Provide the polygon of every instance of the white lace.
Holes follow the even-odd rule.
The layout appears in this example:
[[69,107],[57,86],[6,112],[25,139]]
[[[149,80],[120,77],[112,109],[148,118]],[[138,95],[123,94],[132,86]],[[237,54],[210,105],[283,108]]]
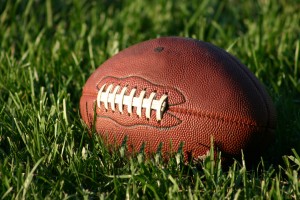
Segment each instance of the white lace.
[[167,95],[165,94],[162,95],[159,100],[155,100],[156,92],[151,92],[149,98],[145,98],[146,92],[145,90],[142,90],[138,96],[136,96],[136,89],[134,88],[130,91],[129,95],[125,95],[127,90],[127,86],[123,87],[120,93],[117,93],[120,91],[121,87],[117,84],[113,90],[113,84],[109,84],[107,88],[105,83],[98,92],[97,99],[97,105],[100,109],[102,103],[107,111],[109,108],[108,104],[110,104],[111,109],[114,111],[116,110],[116,104],[118,104],[118,109],[120,113],[123,113],[123,106],[126,105],[127,107],[127,112],[132,115],[133,107],[136,107],[136,113],[140,118],[142,115],[142,108],[145,108],[146,119],[150,119],[151,114],[151,110],[156,110],[156,121],[161,121],[163,113],[166,108],[167,104]]

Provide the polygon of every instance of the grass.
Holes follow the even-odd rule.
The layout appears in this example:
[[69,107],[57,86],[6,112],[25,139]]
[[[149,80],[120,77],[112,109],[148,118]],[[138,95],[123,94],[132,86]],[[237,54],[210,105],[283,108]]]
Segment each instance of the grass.
[[[113,199],[118,198],[125,199],[181,199],[300,199],[300,68],[299,63],[300,5],[297,0],[260,0],[239,2],[235,0],[219,1],[215,0],[168,1],[117,0],[113,1],[82,1],[78,0],[52,1],[17,0],[13,1],[0,0],[0,188],[0,199]],[[131,45],[147,39],[169,35],[192,37],[210,42],[227,50],[244,62],[266,86],[273,99],[278,112],[278,125],[275,144],[263,155],[261,163],[249,169],[249,163],[236,162],[226,171],[222,170],[219,161],[211,162],[210,156],[198,167],[192,164],[184,165],[179,151],[168,163],[162,162],[159,154],[152,160],[145,160],[143,153],[131,158],[125,157],[123,147],[110,154],[94,132],[90,139],[87,129],[80,118],[78,107],[82,87],[89,76],[101,63],[119,51]]]

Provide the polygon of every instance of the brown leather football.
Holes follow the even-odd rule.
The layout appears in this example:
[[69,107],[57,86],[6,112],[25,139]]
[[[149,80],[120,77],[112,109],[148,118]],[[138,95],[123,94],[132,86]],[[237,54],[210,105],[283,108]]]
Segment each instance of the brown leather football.
[[126,136],[127,140],[127,145],[129,152],[138,152],[142,147],[147,154],[156,152],[159,147],[165,156],[172,152],[176,152],[182,143],[185,159],[191,158],[195,159],[202,158],[211,147],[211,138],[213,138],[215,148],[222,152],[222,158],[226,160],[240,156],[242,149],[247,157],[258,157],[269,143],[274,139],[275,119],[275,112],[272,102],[265,89],[251,72],[233,56],[221,49],[211,44],[193,39],[176,37],[164,37],[143,42],[132,46],[120,52],[102,64],[90,77],[85,84],[80,102],[80,110],[82,118],[90,128],[94,125],[96,130],[107,144],[120,145]]

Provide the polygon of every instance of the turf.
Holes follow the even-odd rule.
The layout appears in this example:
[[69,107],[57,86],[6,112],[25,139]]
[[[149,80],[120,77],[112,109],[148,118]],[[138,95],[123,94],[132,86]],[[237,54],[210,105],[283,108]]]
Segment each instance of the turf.
[[[18,0],[12,1],[0,0],[0,195],[1,199],[139,199],[300,199],[300,67],[299,63],[300,29],[300,3],[296,0],[259,0],[247,1],[227,0],[223,1],[211,0],[169,1],[159,0],[155,1],[131,0],[100,1],[76,0],[55,1]],[[131,158],[126,158],[124,148],[119,149],[110,154],[93,131],[91,137],[79,114],[79,100],[84,83],[93,71],[104,61],[122,49],[141,41],[167,35],[191,37],[210,42],[228,51],[240,59],[264,83],[274,102],[278,113],[278,125],[276,133],[276,141],[264,155],[257,165],[249,167],[250,163],[236,162],[226,171],[221,168],[219,160],[212,162],[210,156],[199,166],[183,163],[181,153],[177,152],[168,163],[164,163],[158,153],[152,160],[145,160],[143,153]]]

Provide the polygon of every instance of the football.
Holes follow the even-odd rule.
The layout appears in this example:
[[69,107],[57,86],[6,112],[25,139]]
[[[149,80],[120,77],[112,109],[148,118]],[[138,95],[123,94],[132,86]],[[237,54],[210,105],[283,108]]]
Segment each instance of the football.
[[139,43],[120,52],[102,64],[89,78],[84,86],[80,102],[80,112],[83,120],[90,128],[94,127],[106,145],[121,145],[125,138],[128,152],[132,153],[139,152],[142,148],[148,156],[154,153],[159,149],[165,157],[181,148],[186,161],[192,160],[196,161],[203,158],[209,150],[213,141],[214,148],[221,152],[222,160],[226,161],[241,157],[242,150],[246,159],[258,158],[265,151],[267,146],[274,140],[274,134],[276,119],[274,107],[270,98],[263,86],[251,71],[236,58],[225,51],[209,43],[189,38],[173,37],[163,37]]

